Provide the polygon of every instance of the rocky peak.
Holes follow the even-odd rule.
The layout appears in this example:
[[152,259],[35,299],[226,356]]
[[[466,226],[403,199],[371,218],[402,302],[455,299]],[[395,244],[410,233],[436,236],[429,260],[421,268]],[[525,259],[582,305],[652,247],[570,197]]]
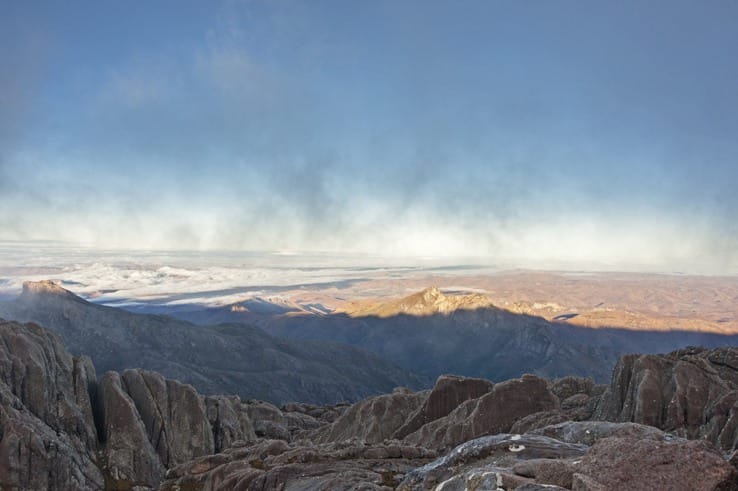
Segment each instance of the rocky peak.
[[425,316],[439,314],[448,314],[460,310],[469,310],[492,307],[492,302],[487,296],[477,293],[465,295],[444,294],[439,288],[433,286],[403,298],[386,302],[371,303],[363,303],[348,308],[344,311],[354,317],[368,316],[389,317],[399,315]]
[[22,298],[30,298],[41,295],[44,296],[59,296],[71,299],[75,299],[82,300],[71,292],[65,289],[55,282],[51,280],[43,280],[41,281],[27,281],[23,283]]
[[420,292],[421,297],[424,303],[429,305],[437,303],[437,302],[446,300],[445,296],[437,287],[433,286],[426,289]]

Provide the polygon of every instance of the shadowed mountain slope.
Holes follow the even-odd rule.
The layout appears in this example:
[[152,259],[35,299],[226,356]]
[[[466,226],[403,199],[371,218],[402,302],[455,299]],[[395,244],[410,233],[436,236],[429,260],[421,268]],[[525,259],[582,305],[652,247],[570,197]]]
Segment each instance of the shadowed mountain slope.
[[350,346],[322,342],[298,341],[276,338],[257,328],[241,325],[198,326],[166,316],[138,314],[90,303],[51,282],[25,283],[23,293],[14,301],[0,303],[0,317],[25,322],[35,322],[59,334],[72,353],[89,355],[100,371],[140,368],[157,371],[168,377],[190,383],[203,393],[223,393],[278,402],[298,400],[315,403],[329,403],[347,400],[353,401],[369,395],[388,391],[397,386],[417,387],[423,384],[417,377],[388,363],[376,356]]
[[202,323],[213,319],[251,322],[273,335],[306,340],[328,340],[351,344],[379,355],[413,372],[433,378],[445,373],[499,380],[531,373],[546,377],[571,375],[590,376],[601,382],[609,378],[611,369],[620,355],[627,353],[662,353],[692,345],[710,347],[738,344],[738,336],[686,331],[639,331],[620,326],[593,329],[564,322],[552,322],[537,316],[512,312],[495,306],[483,295],[445,295],[435,288],[430,288],[401,299],[384,302],[359,302],[350,305],[342,312],[326,315],[254,315],[229,308],[211,309],[188,313],[186,317]]

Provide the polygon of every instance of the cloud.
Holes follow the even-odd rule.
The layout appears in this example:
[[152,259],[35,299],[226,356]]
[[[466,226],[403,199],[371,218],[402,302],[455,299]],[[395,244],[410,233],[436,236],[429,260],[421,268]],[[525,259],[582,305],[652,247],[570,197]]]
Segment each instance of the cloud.
[[[13,197],[0,197],[0,237],[65,239],[104,246],[126,247],[342,250],[402,255],[438,254],[521,258],[525,261],[569,259],[645,262],[698,260],[706,254],[712,264],[735,265],[737,197],[732,188],[738,180],[734,138],[736,101],[720,78],[720,64],[695,55],[716,45],[712,30],[687,46],[679,42],[684,58],[622,12],[587,10],[580,19],[531,17],[529,7],[504,9],[479,3],[471,14],[437,5],[426,11],[422,28],[411,27],[415,9],[385,3],[363,7],[359,15],[339,7],[291,10],[278,3],[226,3],[214,17],[190,19],[187,34],[158,43],[87,52],[84,75],[74,74],[77,62],[57,64],[44,78],[43,90],[33,88],[34,69],[4,70],[0,75],[0,89],[7,94],[26,86],[9,106],[0,106],[0,178]],[[49,121],[34,120],[33,104],[42,104]],[[68,59],[76,61],[77,45],[67,41]],[[23,69],[23,60],[13,57],[3,62]],[[632,39],[623,39],[621,26],[633,28]],[[604,14],[612,14],[620,27],[610,27]],[[81,29],[74,41],[91,45]],[[643,45],[637,53],[622,48]]]

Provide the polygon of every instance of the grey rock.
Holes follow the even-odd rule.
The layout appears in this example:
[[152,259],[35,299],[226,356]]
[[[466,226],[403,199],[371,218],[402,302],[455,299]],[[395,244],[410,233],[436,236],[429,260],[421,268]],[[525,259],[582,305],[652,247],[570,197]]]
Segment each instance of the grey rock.
[[528,483],[514,488],[514,491],[565,491],[569,488],[565,488],[558,486],[554,485],[550,485],[535,483]]
[[206,406],[207,416],[213,430],[214,448],[217,453],[231,447],[236,441],[253,441],[257,438],[251,421],[239,398],[235,396],[206,396],[204,400]]
[[513,474],[511,470],[515,464],[522,460],[541,459],[568,459],[582,456],[588,448],[584,445],[565,443],[549,437],[534,435],[499,434],[479,438],[465,442],[438,459],[409,473],[402,482],[399,489],[431,489],[443,482],[460,475],[464,476],[462,482],[467,483],[471,477],[485,471]]
[[45,489],[52,490],[82,489],[101,490],[104,486],[104,477],[95,464],[95,453],[97,449],[97,432],[93,423],[90,405],[79,407],[89,401],[87,387],[94,379],[94,370],[87,366],[87,360],[74,358],[65,350],[58,337],[36,325],[28,324],[24,325],[0,320],[0,489],[25,490]]
[[532,430],[531,434],[546,436],[568,443],[584,444],[590,446],[601,439],[613,437],[637,439],[645,439],[657,441],[674,441],[682,439],[653,427],[632,423],[617,423],[601,421],[591,421],[573,422],[569,421]]
[[156,451],[163,466],[167,468],[214,452],[214,441],[211,425],[206,413],[205,405],[202,399],[192,386],[165,379],[158,373],[142,370],[129,369],[123,372],[122,378],[126,391],[133,401],[146,430],[150,442]]
[[120,375],[115,372],[106,372],[99,381],[97,394],[101,432],[100,436],[103,443],[103,462],[102,469],[109,481],[113,482],[115,486],[124,488],[136,485],[154,487],[158,485],[164,474],[164,468],[155,449],[149,440],[146,428],[140,417],[134,402],[122,387]]
[[280,440],[263,440],[253,444],[229,449],[223,453],[201,458],[172,469],[167,473],[167,479],[161,486],[162,491],[173,491],[183,489],[197,489],[205,491],[238,489],[243,490],[285,489],[291,490],[393,490],[405,475],[416,467],[425,463],[436,455],[427,450],[399,445],[366,445],[355,440],[342,442],[317,445],[290,444]]
[[286,426],[267,420],[258,420],[253,423],[255,433],[259,438],[276,439],[288,441],[290,440],[290,433]]
[[570,460],[564,459],[532,459],[516,462],[512,467],[512,471],[517,475],[524,476],[535,480],[537,484],[550,485],[566,488],[571,488],[576,467]]

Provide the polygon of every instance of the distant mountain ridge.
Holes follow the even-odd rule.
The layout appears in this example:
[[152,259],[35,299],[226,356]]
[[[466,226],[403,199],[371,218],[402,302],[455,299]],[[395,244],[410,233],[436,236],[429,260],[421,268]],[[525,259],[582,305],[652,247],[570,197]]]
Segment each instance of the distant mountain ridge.
[[[532,373],[545,377],[572,375],[591,376],[600,381],[607,380],[618,357],[629,352],[662,353],[692,345],[710,347],[725,345],[738,345],[738,336],[696,331],[623,329],[619,326],[590,328],[568,323],[567,311],[562,308],[557,319],[548,320],[532,311],[519,312],[496,306],[490,298],[481,294],[456,295],[431,287],[398,299],[348,302],[343,310],[328,314],[312,315],[304,311],[282,315],[259,315],[249,312],[237,312],[224,307],[183,314],[182,318],[205,324],[214,320],[251,323],[274,335],[305,340],[327,340],[348,343],[377,354],[413,372],[432,378],[448,373],[499,380]],[[545,308],[557,307],[546,303]]]
[[445,295],[437,287],[430,287],[404,298],[382,302],[371,301],[353,302],[337,312],[347,314],[352,317],[365,317],[374,316],[384,318],[399,315],[427,316],[437,314],[449,314],[459,310],[472,310],[494,306],[488,296],[476,293],[467,295]]
[[16,300],[0,303],[0,318],[22,322],[34,322],[59,334],[72,353],[89,355],[100,371],[140,368],[157,371],[168,377],[190,383],[203,393],[236,394],[244,398],[256,398],[281,403],[296,400],[317,403],[328,403],[357,400],[368,395],[389,391],[398,386],[421,387],[424,381],[374,355],[351,346],[319,341],[298,341],[276,338],[257,328],[244,325],[197,326],[185,321],[162,315],[136,314],[122,310],[90,303],[50,281],[24,283],[22,294]]

